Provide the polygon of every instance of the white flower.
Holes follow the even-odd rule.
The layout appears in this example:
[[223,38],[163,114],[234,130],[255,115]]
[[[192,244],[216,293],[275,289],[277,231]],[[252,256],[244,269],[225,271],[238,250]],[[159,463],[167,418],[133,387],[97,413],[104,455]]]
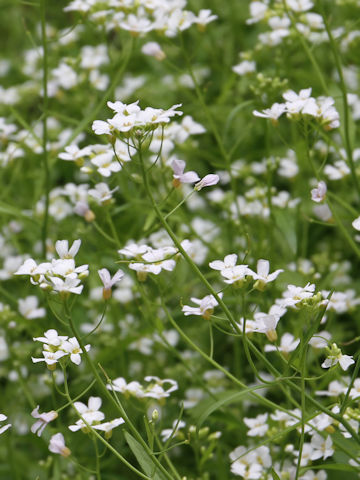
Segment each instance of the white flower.
[[44,337],[34,337],[33,340],[42,342],[48,346],[49,345],[57,347],[60,347],[63,343],[69,337],[65,336],[59,336],[57,331],[54,329],[49,329],[44,333]]
[[268,118],[276,122],[280,116],[284,113],[286,109],[285,104],[274,103],[270,108],[271,109],[265,109],[260,112],[256,110],[253,111],[253,115],[258,116],[256,117]]
[[270,341],[274,342],[277,338],[276,328],[278,323],[280,319],[280,315],[272,314],[266,314],[262,312],[259,312],[254,314],[255,323],[253,327],[253,331],[259,333],[264,333]]
[[[217,301],[213,295],[208,295],[200,299],[191,296],[191,301],[200,307],[193,307],[186,305],[182,306],[182,310],[185,316],[193,315],[197,315],[209,320],[213,312],[215,306],[219,305]],[[222,293],[219,293],[219,297],[222,298]]]
[[251,275],[253,273],[248,267],[248,265],[235,265],[234,267],[230,267],[225,269],[221,271],[221,275],[225,278],[225,283],[231,284],[235,284],[235,286],[237,286],[241,287],[243,284],[247,276]]
[[[99,410],[102,404],[102,399],[99,397],[93,397],[91,396],[88,401],[88,406],[82,402],[74,402],[74,405],[77,411],[86,422],[91,425],[95,422],[101,422],[106,416]],[[77,431],[73,429],[69,427],[73,431]]]
[[[108,434],[115,428],[125,423],[125,420],[121,417],[120,417],[110,421],[99,424],[94,425],[91,427],[97,430],[103,431],[107,434]],[[110,436],[106,435],[107,439]]]
[[268,283],[275,280],[279,274],[283,272],[283,269],[279,269],[270,274],[269,275],[270,268],[270,264],[268,260],[260,259],[257,263],[257,273],[250,271],[249,270],[250,274],[256,282],[253,287],[261,291],[263,291]]
[[[5,425],[1,427],[0,428],[0,434],[4,433],[7,429],[11,427],[11,424],[6,424],[8,425]],[[7,418],[8,417],[3,414],[0,414],[0,422],[2,422],[6,420]]]
[[329,457],[333,455],[334,451],[332,447],[333,443],[330,436],[327,436],[326,440],[321,436],[316,433],[312,437],[311,442],[311,446],[313,450],[311,454],[311,460],[317,460],[321,458],[324,460]]
[[19,311],[25,318],[30,319],[43,318],[46,314],[46,310],[43,308],[37,308],[39,302],[37,296],[29,296],[23,299],[19,299],[18,302],[19,306],[18,307]]
[[343,355],[341,351],[334,342],[328,350],[328,356],[322,364],[322,368],[329,368],[339,363],[341,368],[345,371],[349,368],[349,366],[355,363],[352,356],[347,355]]
[[152,56],[153,57],[160,61],[164,59],[166,56],[160,45],[156,42],[148,42],[142,46],[141,51],[144,55]]
[[[83,352],[79,345],[78,340],[74,337],[72,337],[65,341],[64,342],[61,347],[66,353],[70,355],[70,359],[74,364],[79,365],[81,362],[81,355]],[[88,351],[91,349],[90,345],[86,345],[84,350]]]
[[106,151],[95,156],[91,158],[91,163],[97,167],[98,173],[105,177],[109,177],[113,173],[119,172],[121,170],[121,166],[117,160],[113,162],[114,154],[112,151]]
[[35,434],[35,433],[40,437],[43,431],[49,422],[57,418],[58,416],[57,412],[53,410],[48,412],[45,412],[41,414],[39,412],[39,406],[37,406],[31,413],[32,417],[39,419],[32,425],[31,430],[31,432]]
[[320,181],[317,185],[317,187],[311,190],[311,197],[314,202],[319,203],[323,201],[324,201],[326,194],[327,190],[327,186],[325,182],[324,181]]
[[63,160],[70,161],[79,162],[83,157],[88,156],[90,155],[91,151],[90,147],[86,147],[82,149],[81,149],[76,145],[70,145],[64,148],[66,153],[61,153],[59,154],[59,158]]
[[358,379],[355,379],[353,386],[351,389],[350,394],[350,398],[354,400],[360,397],[360,378],[356,378]]
[[53,370],[56,368],[55,366],[59,359],[68,354],[64,351],[58,350],[56,352],[44,351],[42,352],[44,358],[35,358],[31,357],[33,362],[34,363],[45,362],[47,365],[49,370]]
[[264,347],[265,352],[276,351],[277,349],[285,354],[287,354],[296,349],[300,342],[300,340],[299,339],[295,339],[293,335],[289,333],[286,333],[281,337],[280,344],[277,348],[273,345],[265,345],[265,349]]
[[298,307],[301,302],[312,299],[314,296],[315,289],[315,285],[309,283],[304,287],[300,287],[289,284],[286,291],[283,294],[283,299],[276,300],[276,304],[280,306],[285,308],[290,307]]
[[334,165],[326,165],[324,169],[324,173],[328,176],[330,180],[339,180],[343,178],[351,173],[350,169],[344,160],[339,160],[334,163]]
[[95,199],[98,203],[102,205],[108,203],[112,198],[112,194],[119,189],[116,186],[114,189],[110,190],[110,189],[106,183],[102,182],[97,184],[96,184],[94,189],[89,189],[88,194]]
[[251,73],[256,71],[256,63],[253,61],[244,60],[238,64],[232,67],[232,70],[237,74],[241,76],[247,74],[247,73]]
[[264,436],[266,433],[269,427],[270,426],[266,423],[268,418],[268,414],[266,413],[264,414],[260,414],[255,418],[244,418],[244,422],[246,426],[250,429],[247,433],[248,436]]
[[[156,376],[148,376],[143,379],[147,382],[153,382],[145,388],[144,392],[144,396],[147,397],[158,399],[169,397],[172,392],[178,389],[178,384],[175,380],[169,379],[163,379],[163,380]],[[169,384],[168,389],[164,389],[164,385]]]
[[[83,285],[79,285],[81,281],[79,279],[75,278],[66,277],[65,280],[58,277],[50,277],[50,279],[54,292],[65,293],[69,292],[70,293],[81,294],[83,289]],[[48,285],[47,283],[39,285],[42,288],[47,289]]]
[[116,272],[112,278],[111,277],[109,271],[105,268],[98,270],[98,272],[99,276],[104,285],[103,292],[103,298],[106,300],[110,298],[111,296],[111,289],[113,285],[117,283],[123,278],[124,274],[122,270],[120,269]]
[[164,443],[168,441],[171,438],[176,437],[180,429],[184,428],[186,425],[185,421],[179,420],[181,421],[175,420],[172,425],[172,428],[164,429],[161,431],[160,435]]
[[213,261],[209,263],[210,268],[221,271],[221,272],[227,269],[232,269],[230,268],[235,267],[237,259],[237,255],[235,254],[228,254],[230,255],[226,255],[223,261],[217,260]]
[[174,159],[171,164],[171,167],[174,173],[173,176],[173,186],[178,187],[182,183],[192,183],[197,182],[200,178],[197,173],[193,171],[189,171],[184,174],[184,170],[186,165],[185,161],[177,159]]
[[286,0],[287,7],[296,12],[303,12],[309,10],[314,7],[314,3],[310,0]]
[[66,447],[64,438],[62,434],[61,433],[57,433],[50,438],[49,449],[52,453],[56,453],[61,455],[64,457],[68,457],[71,453],[71,452],[68,447]]
[[353,228],[358,231],[360,231],[360,216],[356,218],[352,223]]
[[126,395],[132,395],[138,398],[143,398],[145,394],[142,386],[139,382],[135,381],[128,383],[126,381],[123,377],[120,377],[114,380],[113,380],[111,384],[107,384],[107,389],[115,391],[122,393]]
[[193,22],[198,25],[199,28],[200,26],[200,30],[203,30],[207,24],[217,19],[218,17],[217,15],[213,15],[210,9],[202,9],[201,11],[200,9],[198,16],[193,19]]
[[73,243],[71,247],[69,249],[69,245],[68,240],[60,240],[56,241],[55,246],[56,251],[61,259],[74,259],[79,250],[79,249],[81,245],[81,241],[82,240],[78,239],[73,242]]
[[347,390],[339,381],[335,380],[328,385],[328,390],[322,391],[315,391],[316,395],[333,397],[337,397],[342,394]]

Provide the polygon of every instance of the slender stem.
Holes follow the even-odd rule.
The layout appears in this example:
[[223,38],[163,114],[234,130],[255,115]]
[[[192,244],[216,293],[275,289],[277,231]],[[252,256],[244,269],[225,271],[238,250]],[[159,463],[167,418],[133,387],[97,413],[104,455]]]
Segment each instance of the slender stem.
[[66,370],[64,367],[64,385],[67,398],[69,403],[75,411],[79,417],[96,438],[98,438],[117,458],[140,477],[146,480],[152,480],[151,478],[145,475],[131,464],[108,442],[94,429],[91,426],[79,413],[74,404],[74,399],[73,401],[71,397],[69,391],[66,372]]
[[94,436],[92,436],[92,439],[94,446],[96,458],[96,467],[95,465],[96,471],[96,476],[97,480],[101,480],[100,464],[99,449],[98,451],[97,438]]
[[350,114],[347,96],[347,90],[343,74],[340,56],[326,16],[322,2],[320,2],[320,9],[321,13],[329,40],[330,45],[334,58],[336,68],[338,73],[343,102],[344,130],[345,142],[345,147],[347,155],[347,159],[350,167],[354,185],[360,198],[360,187],[356,173],[350,136],[349,120]]
[[42,122],[43,126],[42,143],[43,153],[42,153],[44,173],[44,180],[45,200],[44,215],[42,229],[42,253],[44,258],[46,258],[46,243],[48,232],[49,210],[50,179],[50,173],[48,160],[47,143],[47,121],[48,99],[48,92],[47,88],[48,80],[48,51],[46,33],[46,0],[41,0],[41,6],[40,10],[41,20],[41,31],[43,55],[43,77],[42,81],[43,85],[43,118]]
[[229,174],[230,179],[230,183],[234,198],[237,215],[239,223],[241,224],[241,215],[239,206],[236,198],[237,194],[236,184],[231,168],[231,160],[230,156],[226,150],[222,139],[219,133],[216,122],[215,122],[211,113],[207,105],[195,75],[189,58],[184,43],[183,35],[180,33],[181,45],[182,51],[185,58],[188,69],[189,74],[194,84],[196,94],[206,116],[213,134],[222,156],[225,161],[227,170]]
[[302,332],[301,337],[301,353],[300,357],[301,375],[301,419],[300,424],[301,428],[299,446],[298,454],[298,458],[296,468],[295,480],[298,480],[300,472],[302,455],[304,442],[305,432],[306,401],[305,396],[305,381],[306,371],[305,373],[306,365],[306,351],[307,345],[304,345],[304,337]]
[[353,386],[354,382],[358,375],[360,368],[360,354],[357,359],[356,363],[351,380],[348,386],[343,402],[342,402],[339,414],[343,415],[346,409],[351,390]]
[[123,63],[119,66],[118,71],[114,74],[113,79],[109,87],[99,101],[93,108],[89,114],[81,121],[78,126],[73,132],[67,143],[68,146],[88,125],[98,114],[105,103],[110,97],[113,93],[114,88],[118,85],[119,81],[127,66],[132,54],[134,43],[134,39],[132,36],[130,46],[125,46],[126,54]]
[[[177,237],[163,216],[152,194],[148,179],[146,173],[141,148],[138,151],[145,190],[149,198],[159,220],[180,252],[196,275],[208,289],[224,312],[227,318],[237,333],[242,334],[240,329],[229,309],[205,277],[197,266],[182,247]],[[341,423],[359,444],[360,442],[360,437],[346,420],[342,416],[335,414],[316,400],[309,394],[305,392],[305,399],[320,410]],[[287,385],[301,394],[302,391],[300,386],[290,380],[285,378],[281,378],[281,374],[266,357],[249,339],[248,344],[250,348],[264,363],[272,374],[281,379]],[[203,352],[188,338],[194,347],[202,356],[206,355],[207,359],[214,365],[216,363],[216,367],[224,370],[221,366],[215,362]],[[224,372],[227,376],[231,375],[232,378],[240,387],[245,388],[244,384],[230,374],[225,370]],[[180,333],[179,328],[175,327],[176,323],[174,321],[174,326]],[[273,402],[268,401],[274,409]],[[265,400],[258,395],[262,402]],[[347,234],[346,229],[341,225]],[[280,408],[277,404],[275,408]]]
[[283,5],[286,12],[291,22],[292,26],[296,32],[301,43],[314,69],[318,77],[322,87],[325,93],[329,92],[328,91],[328,87],[324,77],[316,59],[315,58],[307,42],[302,34],[297,27],[297,23],[296,19],[294,19],[293,15],[289,10],[286,3],[286,0],[283,0]]
[[189,194],[184,197],[171,211],[164,216],[165,221],[166,220],[181,206],[195,193],[195,190],[192,190]]
[[67,301],[65,300],[64,304],[65,312],[70,324],[71,329],[78,342],[84,356],[97,381],[98,385],[104,396],[108,398],[115,407],[119,410],[121,415],[124,419],[125,423],[148,454],[153,462],[155,467],[159,469],[169,480],[172,480],[172,477],[154,455],[152,450],[151,450],[127,415],[118,398],[116,401],[107,388],[99,374],[91,358],[88,354],[83,343],[81,338],[78,333],[72,318]]

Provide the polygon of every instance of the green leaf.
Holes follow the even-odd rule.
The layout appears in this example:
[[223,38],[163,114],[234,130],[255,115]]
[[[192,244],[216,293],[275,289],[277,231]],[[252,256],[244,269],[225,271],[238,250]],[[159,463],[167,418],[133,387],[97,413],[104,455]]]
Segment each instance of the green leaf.
[[155,471],[155,466],[150,455],[148,453],[136,439],[129,433],[125,431],[125,437],[128,444],[131,450],[135,456],[144,473],[148,476],[155,480],[166,480],[165,475],[159,471]]
[[262,385],[260,386],[250,387],[245,389],[241,391],[229,391],[223,392],[217,396],[221,398],[216,399],[218,400],[210,399],[206,400],[205,402],[201,402],[192,412],[193,417],[198,418],[197,425],[198,430],[206,419],[215,411],[224,406],[228,404],[237,402],[243,396],[247,395],[255,390],[262,388],[267,388],[269,385]]
[[226,123],[224,129],[224,134],[225,138],[228,135],[230,127],[233,121],[237,114],[241,112],[242,110],[251,105],[254,103],[253,100],[247,100],[243,102],[234,107],[231,111],[226,121]]
[[296,217],[295,213],[290,210],[280,209],[274,208],[273,213],[277,228],[278,238],[279,242],[281,242],[284,251],[288,251],[291,253],[291,257],[295,255],[297,250]]
[[30,221],[36,223],[38,223],[35,219],[29,216],[24,213],[19,209],[18,208],[11,205],[6,204],[6,203],[1,201],[0,204],[0,213],[14,217],[16,217],[29,220]]
[[329,470],[334,470],[350,472],[358,472],[357,468],[347,464],[341,463],[332,464],[323,464],[315,466],[313,465],[308,468],[312,470],[316,469]]
[[281,480],[279,476],[274,469],[273,467],[271,470],[271,475],[272,473],[273,480]]

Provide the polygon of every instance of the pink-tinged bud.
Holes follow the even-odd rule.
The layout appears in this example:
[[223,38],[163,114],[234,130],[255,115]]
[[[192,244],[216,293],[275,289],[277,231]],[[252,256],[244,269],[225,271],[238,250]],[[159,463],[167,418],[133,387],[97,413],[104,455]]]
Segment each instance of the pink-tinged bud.
[[218,183],[219,181],[219,176],[215,174],[208,174],[196,184],[195,185],[195,190],[200,191],[202,188],[214,185]]

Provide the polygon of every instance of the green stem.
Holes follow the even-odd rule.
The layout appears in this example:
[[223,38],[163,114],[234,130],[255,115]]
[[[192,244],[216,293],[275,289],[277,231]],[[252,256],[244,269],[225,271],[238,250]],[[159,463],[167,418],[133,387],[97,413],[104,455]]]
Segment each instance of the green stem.
[[92,439],[94,446],[96,458],[95,462],[96,476],[97,480],[101,480],[100,464],[99,449],[98,451],[97,438],[94,436],[92,436]]
[[64,375],[64,385],[67,398],[69,403],[79,417],[89,429],[95,437],[99,439],[115,456],[131,470],[137,474],[140,477],[146,480],[152,480],[151,478],[145,475],[131,464],[108,442],[94,429],[88,423],[79,413],[75,406],[73,401],[70,395],[67,381],[66,368],[63,369]]
[[327,19],[325,14],[324,9],[322,2],[320,2],[320,9],[321,13],[329,40],[330,45],[334,58],[336,69],[338,73],[343,102],[344,128],[345,142],[345,147],[347,155],[347,159],[350,167],[355,188],[360,198],[360,187],[356,173],[353,157],[352,147],[351,143],[350,136],[349,120],[350,114],[347,96],[347,90],[344,79],[340,57],[337,46],[334,39]]
[[118,69],[118,71],[114,74],[113,79],[109,87],[99,101],[93,108],[89,114],[80,122],[78,126],[73,132],[67,143],[68,146],[88,125],[91,121],[95,119],[97,115],[100,111],[103,106],[113,93],[114,88],[117,86],[123,73],[125,70],[131,57],[134,45],[134,40],[132,36],[130,46],[125,46],[126,54],[124,60],[122,64]]
[[239,206],[237,200],[237,193],[236,184],[231,168],[231,158],[225,148],[224,143],[219,133],[216,122],[215,122],[211,113],[207,105],[193,70],[184,42],[183,36],[184,35],[180,34],[181,44],[182,51],[187,65],[189,74],[194,84],[196,93],[200,104],[206,116],[212,132],[222,156],[225,162],[227,171],[228,171],[230,179],[230,184],[235,202],[235,206],[239,223],[241,224],[241,215]]
[[305,381],[306,371],[305,373],[306,366],[305,361],[306,363],[306,351],[307,345],[303,345],[304,339],[303,332],[301,337],[301,348],[302,348],[300,357],[301,373],[301,422],[300,420],[301,429],[297,463],[296,468],[295,480],[298,480],[300,472],[302,455],[305,433],[306,400],[305,397]]
[[48,53],[46,33],[46,0],[41,0],[41,7],[40,11],[41,19],[41,30],[43,54],[43,77],[42,81],[43,87],[43,122],[42,120],[43,127],[42,144],[43,148],[43,152],[42,156],[43,158],[44,178],[45,202],[44,215],[42,229],[42,253],[44,258],[46,258],[46,242],[48,233],[49,211],[50,178],[50,173],[48,160],[47,143],[47,121],[48,99],[48,93],[47,89],[48,79]]
[[67,301],[65,299],[64,304],[65,312],[70,324],[71,329],[78,342],[84,356],[90,368],[91,369],[100,389],[105,397],[109,399],[119,412],[124,419],[127,426],[132,432],[138,441],[146,451],[157,468],[170,480],[172,480],[172,477],[154,455],[152,450],[151,450],[127,415],[119,399],[115,400],[101,378],[91,358],[87,352],[80,336],[78,333],[72,318]]
[[296,32],[301,43],[312,65],[318,77],[320,82],[323,89],[326,94],[328,93],[328,87],[324,77],[320,68],[307,42],[302,34],[297,27],[297,22],[294,18],[292,14],[287,7],[286,0],[283,0],[283,5],[286,12],[291,22],[292,26]]
[[[217,301],[231,324],[237,333],[242,334],[234,318],[226,305],[205,277],[197,266],[182,247],[177,237],[163,216],[152,194],[146,173],[141,147],[138,151],[142,175],[145,189],[157,216],[159,220],[188,264],[195,274],[207,288]],[[360,435],[357,434],[348,422],[339,415],[326,408],[309,394],[305,393],[306,400],[323,412],[343,424],[345,428],[353,437],[360,444]],[[255,345],[248,339],[248,344],[250,348],[264,363],[272,374],[277,378],[281,378],[281,374]],[[231,375],[232,378],[240,387],[245,388],[244,384],[230,374],[218,364],[205,354],[188,338],[194,347],[202,356],[206,355],[208,361],[224,372],[226,376]],[[286,385],[297,391],[301,394],[302,391],[300,386],[286,378],[282,378]],[[179,328],[174,321],[174,326],[180,333]],[[265,399],[258,395],[259,399],[263,403]],[[273,409],[275,404],[267,400]],[[275,408],[280,408],[277,404]]]

